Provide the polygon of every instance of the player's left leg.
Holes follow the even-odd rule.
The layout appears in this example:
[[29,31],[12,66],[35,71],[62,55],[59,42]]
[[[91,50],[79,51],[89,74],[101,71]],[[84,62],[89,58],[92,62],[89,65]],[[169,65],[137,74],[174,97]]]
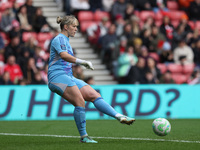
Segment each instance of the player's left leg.
[[94,90],[90,85],[85,85],[87,86],[83,86],[80,90],[83,97],[86,101],[94,102],[93,103],[94,105],[97,109],[105,114],[106,114],[114,118],[115,118],[120,121],[120,123],[126,124],[130,125],[131,124],[136,120],[133,118],[128,117],[117,112],[116,111],[114,108],[105,101],[104,100],[99,93]]

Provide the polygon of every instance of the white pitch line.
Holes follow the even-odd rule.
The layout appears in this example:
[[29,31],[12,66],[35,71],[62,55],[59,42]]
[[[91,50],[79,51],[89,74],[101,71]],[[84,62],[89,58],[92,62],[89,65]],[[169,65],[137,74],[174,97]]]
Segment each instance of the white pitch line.
[[[194,141],[178,140],[172,140],[158,139],[142,138],[137,138],[121,137],[92,137],[90,138],[104,139],[119,140],[132,140],[147,141],[151,141],[166,142],[170,142],[185,143],[196,143],[200,144],[200,141]],[[53,137],[68,138],[80,138],[80,136],[70,136],[60,135],[56,135],[40,134],[27,134],[11,133],[0,133],[0,135],[13,136],[34,136],[49,137]]]

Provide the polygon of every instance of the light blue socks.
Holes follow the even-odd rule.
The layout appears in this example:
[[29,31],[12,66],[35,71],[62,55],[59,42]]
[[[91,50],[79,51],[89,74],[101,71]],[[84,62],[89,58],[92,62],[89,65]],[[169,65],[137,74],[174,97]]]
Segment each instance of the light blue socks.
[[105,101],[104,100],[102,97],[100,97],[96,99],[93,103],[96,108],[101,112],[115,118],[116,116],[116,114],[118,114],[114,109],[113,107],[112,107]]
[[86,120],[85,113],[85,109],[84,107],[76,106],[75,105],[74,113],[74,117],[78,130],[80,134],[80,136],[84,136],[87,135],[86,128]]

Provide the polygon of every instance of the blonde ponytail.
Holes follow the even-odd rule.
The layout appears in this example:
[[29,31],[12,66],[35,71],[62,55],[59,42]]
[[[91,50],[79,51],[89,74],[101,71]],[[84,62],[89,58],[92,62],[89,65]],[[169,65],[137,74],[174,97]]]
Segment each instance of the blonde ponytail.
[[62,19],[59,15],[56,20],[57,24],[60,24],[62,22],[63,18]]

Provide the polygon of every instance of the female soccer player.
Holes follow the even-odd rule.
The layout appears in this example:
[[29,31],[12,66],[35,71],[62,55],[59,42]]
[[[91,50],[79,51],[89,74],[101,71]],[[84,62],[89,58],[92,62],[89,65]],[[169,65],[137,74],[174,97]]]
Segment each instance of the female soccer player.
[[73,53],[72,48],[69,43],[69,37],[74,37],[77,31],[78,21],[74,16],[66,16],[62,18],[57,16],[57,23],[60,24],[61,33],[54,38],[51,43],[50,50],[50,55],[48,73],[48,86],[51,91],[56,93],[72,104],[75,107],[74,112],[74,118],[79,132],[81,137],[80,141],[84,143],[98,143],[89,137],[86,131],[85,107],[85,101],[93,102],[94,106],[100,111],[110,116],[115,118],[121,122],[130,125],[136,120],[133,118],[131,118],[118,113],[107,103],[104,100],[99,93],[95,91],[92,87],[83,81],[78,79],[73,76],[72,67],[72,63],[83,65],[88,69],[94,70],[93,66],[91,62],[74,57]]

